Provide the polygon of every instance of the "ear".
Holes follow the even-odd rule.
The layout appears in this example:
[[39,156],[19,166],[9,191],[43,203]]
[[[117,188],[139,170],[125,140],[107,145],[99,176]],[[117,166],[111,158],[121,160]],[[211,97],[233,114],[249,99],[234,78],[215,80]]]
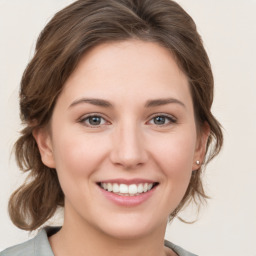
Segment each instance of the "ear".
[[[207,143],[210,133],[210,128],[208,123],[206,121],[201,128],[197,137],[197,141],[195,153],[194,155],[193,168],[192,170],[198,170],[204,161],[206,150]],[[199,160],[199,164],[197,163]]]
[[50,131],[46,128],[37,128],[39,129],[34,129],[32,133],[34,138],[35,139],[39,149],[41,157],[42,162],[48,167],[51,168],[56,168],[55,163],[53,151],[52,140],[50,135]]

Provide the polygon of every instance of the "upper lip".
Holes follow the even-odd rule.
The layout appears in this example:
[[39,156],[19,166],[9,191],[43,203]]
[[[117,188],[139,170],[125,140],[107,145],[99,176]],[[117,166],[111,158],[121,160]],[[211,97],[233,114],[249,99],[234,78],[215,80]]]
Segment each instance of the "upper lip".
[[125,184],[127,185],[134,184],[151,183],[156,183],[158,182],[153,180],[147,179],[142,179],[139,178],[135,179],[112,179],[102,180],[96,183],[110,183]]

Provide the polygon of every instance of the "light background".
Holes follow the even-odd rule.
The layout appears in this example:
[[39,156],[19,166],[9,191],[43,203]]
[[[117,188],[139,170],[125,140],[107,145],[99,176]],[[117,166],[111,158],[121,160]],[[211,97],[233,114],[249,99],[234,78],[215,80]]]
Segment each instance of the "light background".
[[[214,113],[224,127],[225,144],[222,152],[207,168],[205,178],[206,191],[213,198],[208,202],[208,206],[202,209],[197,222],[191,225],[184,224],[175,220],[167,229],[166,237],[173,242],[178,244],[187,249],[204,256],[256,256],[256,169],[255,165],[256,151],[256,11],[256,0],[177,0],[194,19],[202,36],[211,61],[215,78],[215,100],[213,108]],[[19,82],[24,69],[33,54],[36,38],[41,30],[54,13],[73,1],[67,0],[0,0],[0,114],[1,118],[0,133],[0,250],[12,245],[26,240],[34,235],[17,229],[10,221],[7,212],[7,206],[8,198],[13,190],[22,182],[23,178],[20,174],[14,160],[10,155],[11,150],[20,129],[18,107],[18,98]],[[190,216],[190,210],[187,210],[186,216]]]

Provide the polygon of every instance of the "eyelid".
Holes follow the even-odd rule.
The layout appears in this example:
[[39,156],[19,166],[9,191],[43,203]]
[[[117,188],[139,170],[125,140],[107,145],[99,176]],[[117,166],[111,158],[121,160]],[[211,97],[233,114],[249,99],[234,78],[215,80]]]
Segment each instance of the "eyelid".
[[171,121],[167,124],[160,125],[152,124],[153,125],[160,126],[158,127],[168,126],[172,124],[178,123],[177,122],[177,118],[172,115],[164,113],[158,113],[154,114],[149,117],[149,121],[147,121],[147,123],[149,122],[156,117],[160,116],[163,117],[164,117],[170,120]]
[[[94,113],[89,113],[84,115],[78,119],[78,122],[83,124],[84,126],[92,128],[98,128],[102,126],[111,124],[108,120],[109,118],[102,114],[97,112],[92,112]],[[105,120],[107,122],[104,124],[97,125],[93,125],[87,124],[85,123],[86,119],[90,118],[91,117],[99,117]]]
[[[109,125],[111,124],[108,117],[107,117],[103,114],[98,112],[95,112],[91,113],[85,114],[78,119],[78,122],[83,124],[84,126],[94,128],[98,128],[102,126]],[[146,123],[146,124],[150,122],[153,119],[158,116],[167,118],[170,121],[166,124],[159,125],[155,124],[151,124],[149,125],[154,125],[159,127],[168,126],[177,123],[177,118],[172,115],[165,113],[155,113],[149,117],[147,122]],[[106,123],[98,125],[93,125],[87,124],[86,125],[85,120],[91,117],[99,117],[105,120]]]

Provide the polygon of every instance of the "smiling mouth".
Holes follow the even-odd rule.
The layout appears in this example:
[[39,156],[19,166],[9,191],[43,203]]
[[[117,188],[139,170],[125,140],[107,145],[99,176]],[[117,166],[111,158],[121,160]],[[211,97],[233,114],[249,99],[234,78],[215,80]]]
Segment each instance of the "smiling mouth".
[[159,183],[158,182],[150,183],[128,184],[130,185],[125,184],[111,183],[99,182],[101,183],[97,183],[100,187],[106,191],[122,196],[137,196],[147,192],[151,190],[156,187]]

